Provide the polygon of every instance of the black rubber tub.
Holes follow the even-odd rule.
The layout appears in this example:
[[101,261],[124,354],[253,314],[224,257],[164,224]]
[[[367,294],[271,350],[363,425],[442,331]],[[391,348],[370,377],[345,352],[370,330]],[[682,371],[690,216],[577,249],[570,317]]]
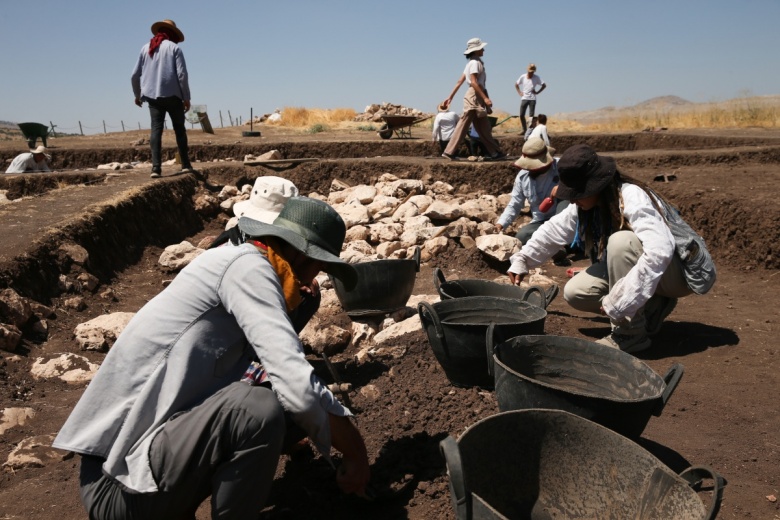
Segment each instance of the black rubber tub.
[[652,416],[659,416],[678,384],[684,372],[683,364],[674,364],[663,378],[640,360],[617,349],[582,339],[548,335],[530,335],[515,337],[503,342],[493,341],[488,330],[488,348],[495,344],[490,368],[494,373],[496,397],[500,411],[539,408],[564,410],[597,422],[625,436],[636,438],[640,436]]
[[487,280],[475,279],[468,279],[447,281],[444,274],[439,268],[435,268],[433,274],[435,287],[442,300],[472,296],[488,296],[515,299],[528,302],[546,308],[546,291],[538,286],[530,286],[527,290],[515,285],[499,283]]
[[519,300],[484,296],[475,296],[446,300],[432,304],[423,301],[417,306],[423,328],[426,332],[435,357],[442,367],[446,376],[453,385],[461,387],[477,386],[488,389],[493,389],[493,376],[488,370],[488,354],[486,344],[486,335],[488,327],[492,325],[497,337],[509,338],[525,334],[542,334],[547,313],[543,308]]
[[382,315],[396,311],[404,307],[412,293],[414,287],[416,276],[420,266],[420,250],[418,246],[412,259],[385,259],[353,264],[358,274],[358,281],[354,288],[348,292],[340,281],[334,277],[330,277],[337,295],[342,307],[350,317],[368,317]]
[[[531,519],[535,520],[574,519],[624,520],[629,519],[686,519],[699,520],[716,518],[726,481],[707,466],[693,466],[677,474],[643,448],[627,438],[584,418],[559,410],[536,409],[500,413],[480,421],[468,428],[457,441],[451,436],[440,442],[448,470],[452,503],[458,520],[509,519]],[[696,491],[702,482],[712,480],[712,494],[706,506]]]

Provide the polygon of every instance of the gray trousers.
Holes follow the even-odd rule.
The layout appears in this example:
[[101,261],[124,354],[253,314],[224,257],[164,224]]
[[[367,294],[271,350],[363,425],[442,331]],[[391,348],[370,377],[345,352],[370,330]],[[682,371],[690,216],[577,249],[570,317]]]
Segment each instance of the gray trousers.
[[[642,243],[633,231],[618,231],[608,238],[606,262],[597,262],[575,276],[565,285],[563,293],[565,300],[573,307],[584,312],[600,313],[601,301],[609,292],[613,285],[625,276],[636,264],[643,251]],[[686,296],[692,293],[685,280],[680,259],[675,253],[672,261],[662,276],[654,295],[676,298]],[[619,334],[630,335],[645,335],[645,327],[644,308],[641,308],[631,320],[611,323],[613,331]]]
[[222,389],[201,404],[185,412],[172,416],[155,438],[150,448],[150,464],[159,489],[156,493],[130,493],[102,472],[103,459],[83,455],[80,476],[80,495],[91,520],[157,519],[164,520],[194,519],[195,512],[202,501],[211,495],[212,518],[229,519],[256,518],[267,499],[281,452],[285,431],[284,411],[270,388],[237,382]]

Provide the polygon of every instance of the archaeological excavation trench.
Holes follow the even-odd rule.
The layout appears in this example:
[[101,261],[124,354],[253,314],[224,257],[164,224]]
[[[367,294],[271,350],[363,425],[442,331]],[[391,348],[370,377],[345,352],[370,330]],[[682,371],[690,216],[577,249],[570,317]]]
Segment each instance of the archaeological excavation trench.
[[[0,206],[0,286],[53,309],[46,338],[27,329],[14,361],[2,351],[0,408],[25,406],[38,412],[26,425],[0,434],[2,461],[25,438],[56,433],[86,385],[29,376],[34,360],[69,351],[99,364],[105,352],[81,350],[72,333],[76,325],[110,312],[135,312],[177,274],[157,263],[164,248],[187,240],[194,245],[219,233],[233,212],[220,208],[219,187],[251,185],[260,174],[290,178],[303,194],[316,193],[327,198],[333,184],[374,186],[392,179],[420,181],[425,194],[438,181],[452,186],[449,197],[462,201],[510,193],[515,174],[510,162],[450,162],[436,156],[434,145],[423,140],[376,140],[331,142],[282,142],[265,145],[192,145],[192,156],[207,177],[207,185],[187,175],[149,179],[148,170],[107,172],[89,169],[113,161],[148,160],[147,148],[58,149],[54,157],[57,174],[0,176],[0,188],[12,202]],[[616,159],[620,170],[645,182],[670,199],[707,242],[720,270],[715,294],[683,300],[646,362],[661,375],[677,360],[686,365],[686,374],[663,416],[652,419],[642,441],[677,472],[689,463],[710,465],[730,479],[722,511],[764,517],[772,513],[764,498],[777,484],[772,448],[767,446],[764,435],[780,427],[774,415],[747,416],[739,399],[752,399],[751,410],[772,410],[772,400],[758,389],[777,382],[776,360],[762,331],[777,328],[777,305],[771,281],[778,268],[780,139],[643,133],[614,135],[566,135],[553,139],[558,155],[573,143],[585,142]],[[350,399],[367,442],[377,497],[372,503],[339,494],[330,467],[309,448],[282,458],[266,518],[454,518],[439,441],[498,411],[494,395],[481,389],[452,387],[434,358],[424,331],[415,330],[386,342],[381,353],[357,358],[364,345],[348,343],[331,355],[343,379],[353,385]],[[21,467],[0,484],[0,504],[1,514],[46,519],[41,501],[59,505],[62,519],[83,518],[78,501],[77,458],[49,459],[40,467]],[[488,258],[464,239],[450,236],[436,253],[423,260],[412,295],[434,295],[433,270],[438,267],[450,278],[496,279],[509,265]],[[609,329],[605,321],[573,312],[560,297],[550,305],[544,333],[594,339]],[[287,159],[314,158],[318,161],[268,167],[242,165],[242,157],[276,149]],[[351,318],[332,299],[322,307],[321,327],[352,328]],[[543,265],[544,275],[562,286],[566,281],[565,268]],[[86,273],[98,279],[97,289],[78,291],[78,277]],[[316,348],[306,346],[316,369],[327,377]],[[521,142],[511,138],[503,140],[510,154],[520,150]],[[75,310],[64,303],[75,295],[81,297],[85,306]],[[747,419],[749,426],[739,435],[728,426]],[[722,399],[710,399],[712,380],[719,383]],[[453,221],[432,218],[433,226],[449,226]],[[675,173],[675,181],[653,180],[660,175]],[[197,518],[208,518],[208,505],[202,506]],[[0,151],[0,160],[5,161],[11,152]]]

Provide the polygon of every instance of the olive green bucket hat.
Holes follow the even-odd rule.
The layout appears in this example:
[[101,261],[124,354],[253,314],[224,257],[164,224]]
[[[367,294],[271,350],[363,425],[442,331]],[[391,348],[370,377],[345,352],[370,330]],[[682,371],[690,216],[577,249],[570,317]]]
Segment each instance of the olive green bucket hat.
[[241,232],[252,237],[274,236],[283,240],[308,257],[323,262],[325,266],[324,271],[339,279],[349,291],[354,287],[358,278],[357,271],[350,265],[339,258],[346,233],[346,226],[340,215],[328,204],[319,200],[300,196],[290,198],[271,225],[246,217],[241,217],[238,225]]

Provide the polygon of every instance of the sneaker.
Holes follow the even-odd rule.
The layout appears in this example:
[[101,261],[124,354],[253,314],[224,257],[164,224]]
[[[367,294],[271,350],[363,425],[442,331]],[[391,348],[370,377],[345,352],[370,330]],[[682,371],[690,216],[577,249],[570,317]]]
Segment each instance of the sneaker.
[[152,178],[159,178],[161,177],[161,173],[156,171],[152,171],[152,172],[150,176]]
[[604,345],[621,350],[627,353],[634,354],[645,350],[651,346],[652,342],[647,336],[639,334],[637,335],[626,335],[613,333],[595,342]]
[[651,337],[657,335],[660,331],[664,321],[671,313],[676,306],[678,299],[658,295],[652,297],[645,306],[645,327],[647,335]]
[[446,158],[452,161],[456,160],[456,157],[453,155],[445,153],[442,153],[442,157]]

